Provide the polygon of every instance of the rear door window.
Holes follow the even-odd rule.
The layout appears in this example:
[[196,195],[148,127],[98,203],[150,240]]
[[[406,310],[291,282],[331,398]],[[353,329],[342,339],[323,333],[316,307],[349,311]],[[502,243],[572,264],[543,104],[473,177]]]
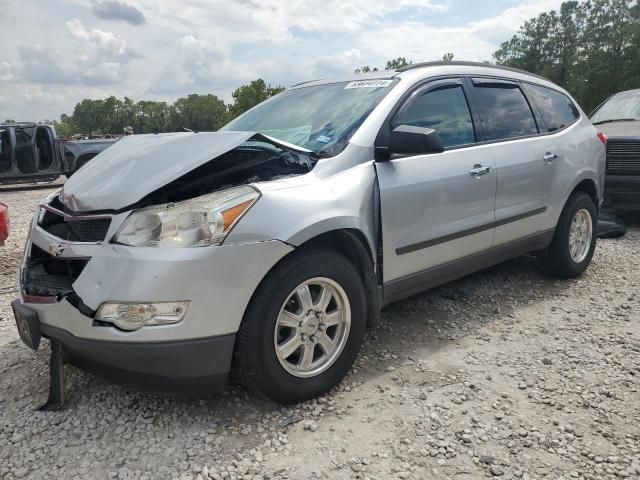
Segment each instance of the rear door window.
[[555,90],[537,85],[526,84],[525,88],[530,97],[537,107],[545,123],[547,132],[555,132],[573,124],[578,119],[580,115],[578,110],[571,100],[564,94]]
[[476,138],[470,110],[462,86],[458,84],[448,84],[428,90],[417,97],[394,119],[392,126],[407,125],[430,128],[436,131],[440,137],[444,148],[451,148],[475,143]]
[[531,108],[526,98],[518,85],[511,82],[486,80],[474,80],[473,94],[483,123],[485,141],[491,141],[502,140],[538,134],[538,128]]

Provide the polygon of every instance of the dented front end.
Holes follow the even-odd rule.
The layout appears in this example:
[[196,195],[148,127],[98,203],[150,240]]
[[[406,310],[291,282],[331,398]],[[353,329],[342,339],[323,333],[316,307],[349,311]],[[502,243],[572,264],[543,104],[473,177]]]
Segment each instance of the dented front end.
[[[39,207],[30,230],[20,277],[21,302],[36,312],[44,331],[61,331],[80,339],[105,341],[166,342],[214,337],[234,334],[249,300],[263,275],[291,250],[291,246],[277,240],[238,245],[223,245],[212,248],[169,248],[133,247],[111,243],[109,239],[120,229],[129,214],[69,215],[62,210],[57,196]],[[185,306],[184,319],[171,325],[146,326],[136,331],[128,331],[115,324],[101,321],[96,314],[101,306],[113,302],[120,304],[161,304],[179,302]]]
[[[183,248],[172,238],[138,244],[123,241],[127,220],[146,211],[163,213],[184,203],[189,205],[201,198],[242,188],[257,192],[246,185],[309,173],[315,162],[308,153],[273,141],[260,135],[235,132],[231,135],[188,134],[170,135],[168,139],[148,137],[141,140],[146,149],[140,150],[136,141],[119,142],[114,151],[88,169],[73,176],[58,195],[54,195],[38,207],[30,231],[20,276],[21,302],[37,312],[41,324],[62,330],[78,338],[111,341],[151,342],[185,340],[235,334],[247,304],[261,279],[277,262],[294,248],[277,239],[228,245],[222,243],[228,232],[217,242],[201,243],[215,248]],[[167,305],[181,314],[175,322],[150,322],[142,328],[130,328],[121,323],[104,321],[106,314],[127,306],[154,311]],[[198,147],[184,150],[183,155],[192,170],[176,169],[167,161],[177,142],[184,147],[194,141]],[[129,142],[129,156],[137,157],[135,169],[120,163],[126,154],[117,150]],[[147,170],[154,155],[157,167],[152,174]],[[202,138],[209,139],[207,154],[203,154]],[[221,217],[223,228],[234,227]],[[116,172],[128,171],[124,178]]]
[[312,153],[259,134],[239,132],[212,134],[175,134],[123,139],[100,155],[99,159],[70,178],[62,190],[39,205],[30,229],[20,276],[20,298],[12,303],[21,337],[32,348],[38,348],[40,334],[60,345],[74,362],[89,369],[106,369],[117,376],[133,374],[137,381],[149,377],[152,387],[156,379],[172,378],[171,389],[185,381],[210,388],[212,379],[224,380],[229,370],[237,332],[246,309],[260,283],[274,266],[298,246],[325,232],[341,229],[363,232],[374,253],[376,242],[376,184],[371,149],[349,145],[341,157],[318,161]]
[[93,162],[90,168],[80,170],[67,181],[60,194],[60,200],[64,207],[74,213],[91,212],[120,212],[149,205],[183,200],[230,187],[308,173],[316,163],[310,151],[271,138],[254,132],[208,132],[200,133],[186,132],[155,135],[137,135],[124,138],[100,154],[98,161]]

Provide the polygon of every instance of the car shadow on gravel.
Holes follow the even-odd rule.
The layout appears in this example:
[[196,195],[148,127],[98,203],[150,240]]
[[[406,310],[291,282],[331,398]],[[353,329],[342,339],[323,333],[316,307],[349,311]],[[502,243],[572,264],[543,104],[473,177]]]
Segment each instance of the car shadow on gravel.
[[430,357],[453,342],[458,342],[467,337],[476,337],[481,329],[494,322],[506,317],[517,318],[517,311],[519,307],[538,303],[552,295],[561,295],[571,282],[580,280],[562,281],[549,278],[540,271],[535,257],[523,256],[444,285],[391,305],[383,310],[380,325],[369,333],[362,355],[372,355],[387,364],[381,366],[374,363],[362,369],[359,381],[369,381],[388,372],[389,366],[410,365],[419,361],[428,363]]

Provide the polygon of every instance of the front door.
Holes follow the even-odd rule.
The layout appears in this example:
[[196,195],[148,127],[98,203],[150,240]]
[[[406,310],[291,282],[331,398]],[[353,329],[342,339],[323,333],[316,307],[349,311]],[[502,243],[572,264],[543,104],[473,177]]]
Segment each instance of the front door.
[[490,248],[493,240],[495,219],[496,174],[490,145],[476,145],[476,134],[463,83],[460,79],[448,79],[430,83],[416,90],[398,112],[390,125],[391,130],[400,124],[433,128],[441,138],[445,151],[441,153],[394,158],[376,163],[380,192],[383,253],[383,277],[386,297],[403,296],[403,292],[418,290],[426,283],[435,283],[429,275],[441,275],[439,267],[449,265]]

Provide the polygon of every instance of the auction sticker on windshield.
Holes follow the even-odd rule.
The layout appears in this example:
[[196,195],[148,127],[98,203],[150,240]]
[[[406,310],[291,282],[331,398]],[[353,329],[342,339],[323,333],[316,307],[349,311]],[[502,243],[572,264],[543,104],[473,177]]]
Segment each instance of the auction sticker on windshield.
[[364,80],[362,81],[353,81],[346,85],[344,89],[365,88],[386,88],[394,82],[391,80]]

